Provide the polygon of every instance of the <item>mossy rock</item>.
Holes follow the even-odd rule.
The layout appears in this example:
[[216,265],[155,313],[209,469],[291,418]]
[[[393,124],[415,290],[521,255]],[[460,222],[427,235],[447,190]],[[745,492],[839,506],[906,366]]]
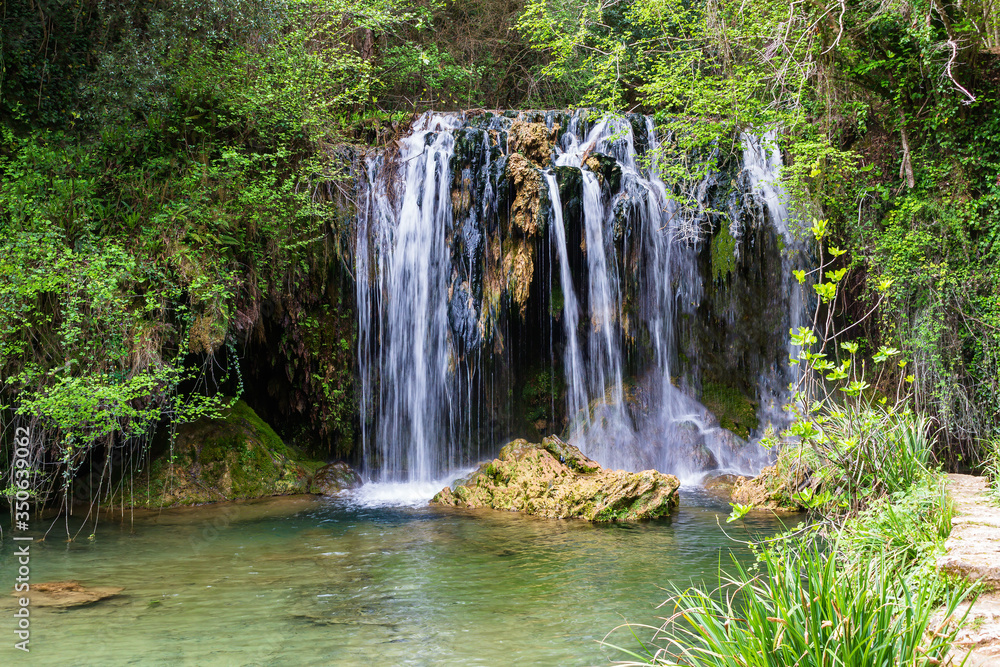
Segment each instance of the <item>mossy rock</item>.
[[712,239],[711,244],[711,267],[713,280],[718,281],[726,278],[736,270],[736,239],[732,236],[728,224],[722,224]]
[[543,439],[542,444],[532,444],[523,439],[513,441],[502,449],[497,459],[483,464],[469,477],[456,482],[454,491],[448,486],[433,498],[432,503],[472,508],[485,507],[501,510],[522,512],[548,518],[582,518],[597,522],[632,521],[666,516],[677,506],[679,481],[675,477],[651,470],[634,473],[616,470],[605,470],[575,447],[555,437]]
[[156,459],[125,495],[113,498],[112,505],[155,508],[309,492],[313,475],[324,463],[311,460],[285,443],[242,399],[216,419],[205,418],[179,427],[173,446]]
[[597,175],[599,180],[606,195],[609,196],[619,191],[621,187],[621,181],[622,175],[621,166],[613,157],[595,152],[589,155],[585,161],[586,166]]
[[310,483],[309,491],[314,494],[330,496],[348,490],[357,488],[362,485],[362,480],[359,474],[342,461],[323,466],[316,471]]
[[745,505],[760,509],[791,511],[800,511],[804,510],[798,499],[798,494],[805,491],[814,494],[821,492],[824,485],[822,475],[815,474],[814,464],[787,449],[781,451],[774,464],[763,468],[756,477],[749,478],[737,477],[731,491],[731,502],[738,504]]
[[521,390],[521,403],[525,420],[540,433],[556,430],[559,407],[564,403],[563,399],[564,383],[560,374],[553,373],[551,369],[545,368],[528,374],[527,378]]
[[759,420],[756,413],[756,402],[746,397],[737,389],[726,385],[706,382],[703,386],[701,401],[718,419],[721,426],[744,439],[749,439],[750,435],[759,425]]

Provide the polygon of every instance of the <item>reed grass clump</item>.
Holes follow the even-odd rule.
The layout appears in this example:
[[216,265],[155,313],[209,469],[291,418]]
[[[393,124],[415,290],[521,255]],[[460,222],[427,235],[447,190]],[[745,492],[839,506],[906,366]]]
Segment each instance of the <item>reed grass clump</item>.
[[[864,667],[905,665],[919,667],[943,664],[965,615],[958,612],[960,603],[969,593],[970,586],[955,587],[935,577],[910,579],[903,552],[892,549],[864,562],[846,562],[838,545],[811,538],[807,543],[764,550],[757,565],[749,568],[736,564],[731,575],[724,575],[715,590],[700,588],[679,589],[662,605],[669,613],[661,627],[653,629],[652,639],[637,650],[616,647],[630,657],[619,665],[763,667],[791,666],[806,667]],[[640,626],[621,626],[617,632],[627,627],[635,636]],[[604,644],[615,646],[609,637]]]

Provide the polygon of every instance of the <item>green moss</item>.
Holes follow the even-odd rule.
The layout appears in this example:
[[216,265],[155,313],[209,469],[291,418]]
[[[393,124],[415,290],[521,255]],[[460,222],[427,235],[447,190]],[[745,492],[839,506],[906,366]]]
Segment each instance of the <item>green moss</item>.
[[562,390],[561,376],[553,374],[549,368],[531,374],[521,390],[521,397],[523,401],[526,419],[532,423],[541,420],[551,421],[553,417],[552,410],[553,404],[559,401]]
[[153,461],[148,473],[137,480],[133,490],[124,497],[115,498],[114,503],[137,507],[160,507],[308,492],[310,478],[325,462],[310,460],[294,448],[287,446],[275,432],[243,401],[239,401],[218,419],[203,419],[179,428],[174,448]]
[[564,296],[561,289],[561,286],[557,284],[553,284],[551,290],[549,298],[549,312],[550,316],[555,318],[560,316],[564,308],[565,302]]
[[719,420],[720,425],[745,439],[749,438],[751,432],[758,427],[759,421],[756,414],[756,403],[746,397],[738,390],[727,385],[712,383],[704,383],[701,401]]
[[717,281],[727,277],[735,270],[736,260],[735,254],[736,242],[731,234],[727,225],[723,224],[713,238],[711,244],[711,262],[713,279]]
[[259,437],[263,439],[262,444],[271,451],[288,454],[288,449],[276,432],[253,411],[244,401],[240,400],[224,414],[224,420],[229,424],[249,427]]

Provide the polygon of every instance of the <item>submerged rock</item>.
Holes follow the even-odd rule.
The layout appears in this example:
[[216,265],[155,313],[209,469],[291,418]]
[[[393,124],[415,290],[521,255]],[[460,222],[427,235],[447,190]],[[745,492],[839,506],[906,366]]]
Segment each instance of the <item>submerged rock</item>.
[[[35,607],[67,608],[86,605],[118,595],[123,591],[125,587],[105,586],[99,586],[85,587],[77,581],[61,581],[32,584],[30,593],[31,605]],[[14,597],[25,596],[25,593],[13,592]]]
[[357,488],[362,485],[361,476],[344,462],[338,462],[326,465],[316,471],[309,488],[310,493],[322,495],[334,495],[342,491]]
[[433,498],[432,503],[472,508],[487,507],[500,510],[517,511],[549,518],[577,517],[595,521],[631,521],[665,516],[676,506],[679,483],[676,477],[651,470],[634,473],[618,470],[607,470],[581,453],[579,449],[556,438],[544,438],[541,445],[532,444],[522,439],[511,442],[502,449],[498,458],[483,465],[468,477],[457,482],[454,490],[447,486]]
[[745,479],[732,474],[720,473],[722,474],[710,474],[702,481],[702,485],[705,491],[710,495],[727,502],[731,500],[734,488],[737,482]]

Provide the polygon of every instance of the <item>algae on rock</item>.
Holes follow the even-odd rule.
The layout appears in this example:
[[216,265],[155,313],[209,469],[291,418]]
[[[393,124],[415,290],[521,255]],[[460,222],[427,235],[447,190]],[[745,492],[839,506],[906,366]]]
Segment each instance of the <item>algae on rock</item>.
[[502,449],[498,458],[483,465],[468,477],[455,483],[455,488],[446,487],[433,498],[432,503],[472,508],[480,507],[523,512],[549,518],[566,518],[577,517],[599,522],[640,520],[665,516],[676,506],[679,483],[676,477],[651,470],[634,473],[617,470],[607,470],[581,453],[579,449],[555,437],[544,438],[541,445],[529,443],[522,439],[511,442]]
[[132,489],[113,500],[116,505],[153,508],[309,492],[312,475],[323,463],[311,460],[283,443],[279,436],[241,399],[218,419],[204,418],[178,428],[172,450],[155,459]]
[[363,483],[359,474],[345,463],[337,462],[320,467],[312,477],[309,486],[309,492],[319,495],[334,495],[342,491],[360,487]]
[[718,418],[720,426],[734,433],[744,439],[749,439],[752,432],[759,427],[759,419],[756,413],[756,402],[746,397],[736,388],[724,384],[707,382],[704,383],[700,401],[706,407]]

